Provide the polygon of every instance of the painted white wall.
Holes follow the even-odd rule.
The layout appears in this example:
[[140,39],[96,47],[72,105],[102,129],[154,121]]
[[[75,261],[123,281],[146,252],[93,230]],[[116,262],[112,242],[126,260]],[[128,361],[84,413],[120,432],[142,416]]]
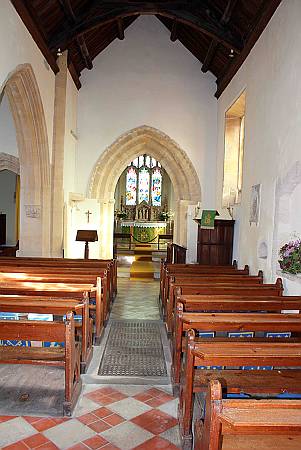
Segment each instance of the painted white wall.
[[178,143],[187,153],[198,173],[203,191],[204,207],[214,207],[215,199],[216,129],[217,103],[214,97],[215,85],[213,74],[202,74],[199,63],[178,41],[174,43],[170,41],[170,32],[153,16],[143,16],[138,19],[126,31],[126,38],[122,41],[116,40],[93,61],[94,67],[92,71],[84,71],[81,78],[82,87],[79,93],[78,118],[79,142],[77,164],[77,192],[86,193],[89,176],[93,167],[101,153],[122,134],[137,126],[148,125],[163,131]]
[[[294,163],[300,159],[301,131],[301,52],[297,50],[301,47],[301,2],[297,0],[288,0],[281,4],[245,62],[218,101],[218,121],[217,204],[221,205],[224,148],[224,116],[226,111],[245,87],[246,89],[245,155],[244,153],[242,201],[239,210],[234,213],[240,218],[238,244],[234,250],[240,265],[249,264],[253,273],[262,268],[267,280],[273,280],[272,257],[276,179],[286,174]],[[260,220],[258,226],[249,226],[249,215],[251,186],[262,183],[261,197]],[[268,252],[267,260],[258,258],[257,249],[261,241],[267,242]],[[291,225],[294,232],[301,220],[295,219]],[[295,215],[300,217],[300,202],[296,204]],[[301,229],[297,230],[301,234]]]
[[16,225],[15,220],[16,216],[15,211],[15,196],[16,178],[16,174],[8,170],[0,171],[0,213],[6,214],[6,245],[16,245]]
[[7,96],[4,93],[2,100],[0,104],[0,152],[2,152],[18,157],[18,150],[16,136],[16,131]]
[[0,33],[0,87],[4,85],[10,74],[15,70],[18,65],[27,63],[31,64],[36,77],[40,92],[44,109],[49,143],[49,148],[51,153],[52,141],[53,113],[54,109],[54,75],[34,41],[9,0],[1,0],[0,9],[1,22]]

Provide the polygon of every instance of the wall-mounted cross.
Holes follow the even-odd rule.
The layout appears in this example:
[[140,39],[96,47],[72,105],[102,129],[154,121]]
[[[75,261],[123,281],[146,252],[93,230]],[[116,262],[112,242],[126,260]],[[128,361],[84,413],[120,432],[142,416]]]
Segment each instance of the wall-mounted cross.
[[92,214],[89,210],[85,213],[87,216],[87,223],[89,223],[89,218],[91,214],[92,216]]

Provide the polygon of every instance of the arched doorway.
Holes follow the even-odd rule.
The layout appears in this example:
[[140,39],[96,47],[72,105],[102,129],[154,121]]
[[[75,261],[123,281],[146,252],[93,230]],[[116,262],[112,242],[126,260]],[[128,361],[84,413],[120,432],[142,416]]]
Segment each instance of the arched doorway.
[[4,214],[5,218],[5,224],[2,222],[3,229],[1,231],[2,238],[0,244],[3,244],[11,246],[15,246],[19,238],[19,176],[20,173],[19,160],[16,156],[8,154],[4,152],[0,152],[0,191],[2,195],[0,197],[0,214]]
[[20,254],[29,256],[42,255],[49,255],[50,249],[50,176],[49,151],[48,141],[43,107],[36,79],[32,68],[28,63],[17,67],[15,71],[10,74],[2,90],[7,96],[15,125],[19,159],[21,184],[20,195]]
[[110,146],[104,151],[96,163],[90,178],[87,197],[99,200],[101,213],[100,236],[100,257],[105,258],[112,257],[113,239],[114,205],[114,195],[116,185],[120,176],[129,162],[142,154],[147,153],[160,162],[168,174],[173,185],[175,210],[174,223],[174,242],[186,246],[187,234],[187,213],[188,205],[201,201],[201,188],[197,174],[185,151],[167,135],[157,129],[147,126],[141,126],[122,135]]

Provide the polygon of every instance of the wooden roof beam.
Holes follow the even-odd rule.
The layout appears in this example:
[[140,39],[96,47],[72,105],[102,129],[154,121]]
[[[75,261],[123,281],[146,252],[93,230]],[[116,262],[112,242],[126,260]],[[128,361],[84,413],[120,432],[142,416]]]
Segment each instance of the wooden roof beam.
[[[208,71],[211,63],[214,58],[216,51],[217,48],[219,43],[216,39],[213,39],[210,44],[203,64],[201,70],[205,73]],[[228,0],[228,2],[223,14],[223,15],[220,21],[222,25],[227,25],[231,18],[232,14],[233,11],[236,5],[238,0]]]
[[120,18],[117,20],[118,32],[118,39],[120,40],[124,40],[125,35],[124,34],[124,29],[123,22],[122,18]]
[[70,61],[68,61],[68,68],[71,76],[78,90],[81,88],[81,84],[77,70],[76,70],[72,60],[70,58]]
[[171,41],[174,42],[178,39],[177,32],[178,24],[176,20],[174,20],[172,26],[170,38]]
[[55,74],[59,72],[59,68],[56,62],[56,58],[50,50],[44,37],[37,23],[34,18],[30,13],[24,1],[25,0],[11,0],[12,3],[18,14],[33,38],[41,52]]
[[[50,43],[50,47],[54,49],[60,48],[65,49],[71,41],[87,32],[117,20],[134,15],[145,14],[161,15],[184,24],[217,40],[230,49],[233,48],[238,54],[243,47],[242,40],[238,37],[233,35],[230,29],[223,25],[211,15],[208,13],[208,9],[204,5],[198,4],[198,8],[193,9],[194,3],[187,3],[186,1],[178,2],[166,2],[162,4],[150,2],[140,2],[138,1],[133,4],[112,2],[106,3],[106,9],[103,13],[99,12],[90,17],[89,10],[85,15],[79,16],[73,26],[69,26],[64,30],[55,34]],[[113,9],[108,9],[110,5]]]
[[258,15],[257,19],[253,25],[252,30],[249,35],[243,50],[240,55],[235,58],[229,68],[222,77],[217,80],[217,89],[215,95],[216,98],[220,98],[219,97],[228,85],[243,63],[247,57],[261,34],[267,25],[269,21],[273,15],[280,4],[282,0],[271,0],[268,2],[264,2],[262,11]]
[[[80,36],[76,38],[76,42],[78,46],[80,53],[86,67],[90,70],[93,68],[93,64],[86,44],[84,36]],[[58,1],[67,20],[71,26],[75,23],[76,23],[76,16],[74,13],[70,0],[58,0]]]

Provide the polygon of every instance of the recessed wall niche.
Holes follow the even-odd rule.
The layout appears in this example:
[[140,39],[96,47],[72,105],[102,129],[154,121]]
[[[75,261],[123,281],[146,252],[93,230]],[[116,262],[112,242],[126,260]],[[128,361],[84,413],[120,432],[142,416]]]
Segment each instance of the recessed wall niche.
[[268,255],[268,247],[266,242],[265,241],[261,241],[259,244],[258,249],[258,258],[263,259],[267,259]]
[[283,177],[279,177],[276,182],[275,193],[275,208],[274,225],[273,248],[273,255],[272,259],[273,275],[276,276],[277,272],[280,270],[278,261],[279,257],[278,253],[281,246],[287,242],[301,237],[301,210],[300,206],[301,190],[301,161],[296,161],[289,170]]

